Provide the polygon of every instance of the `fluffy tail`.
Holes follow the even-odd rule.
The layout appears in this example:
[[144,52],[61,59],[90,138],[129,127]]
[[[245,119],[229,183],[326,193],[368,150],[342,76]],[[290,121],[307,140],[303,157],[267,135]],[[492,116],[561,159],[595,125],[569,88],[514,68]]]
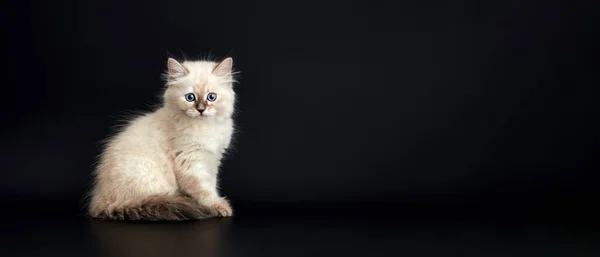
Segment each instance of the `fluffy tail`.
[[129,204],[119,208],[110,211],[106,210],[100,211],[91,215],[96,218],[110,220],[157,221],[177,221],[209,218],[215,216],[215,213],[210,209],[189,198],[181,196],[155,195],[134,204]]

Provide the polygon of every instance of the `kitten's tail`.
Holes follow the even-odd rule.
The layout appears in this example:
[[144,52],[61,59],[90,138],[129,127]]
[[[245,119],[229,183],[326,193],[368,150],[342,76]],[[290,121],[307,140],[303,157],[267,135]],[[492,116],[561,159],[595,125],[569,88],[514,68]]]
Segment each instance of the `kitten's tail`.
[[161,195],[154,195],[134,204],[129,204],[120,208],[115,209],[109,212],[104,211],[95,216],[96,218],[112,220],[167,221],[176,221],[211,218],[215,216],[215,213],[207,207],[196,202],[193,199],[181,196]]

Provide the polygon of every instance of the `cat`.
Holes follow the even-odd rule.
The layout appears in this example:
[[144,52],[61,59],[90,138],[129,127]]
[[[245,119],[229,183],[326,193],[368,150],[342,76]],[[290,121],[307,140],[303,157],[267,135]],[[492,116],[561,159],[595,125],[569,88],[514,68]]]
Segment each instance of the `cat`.
[[113,220],[143,220],[154,221],[165,220],[178,221],[232,216],[233,212],[229,201],[219,194],[217,179],[222,159],[231,143],[234,127],[233,114],[235,110],[236,95],[233,88],[235,82],[232,57],[229,57],[220,62],[204,60],[178,62],[172,58],[167,59],[167,70],[164,75],[166,82],[162,106],[153,112],[137,117],[131,121],[119,132],[108,140],[101,154],[93,175],[94,182],[89,197],[88,213],[93,218]]

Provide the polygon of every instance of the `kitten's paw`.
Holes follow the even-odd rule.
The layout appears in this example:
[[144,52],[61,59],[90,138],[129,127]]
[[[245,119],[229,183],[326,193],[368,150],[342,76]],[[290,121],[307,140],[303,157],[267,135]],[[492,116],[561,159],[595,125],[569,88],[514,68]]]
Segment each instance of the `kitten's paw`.
[[217,217],[228,217],[232,216],[233,211],[229,203],[226,199],[222,198],[221,197],[218,201],[211,206],[213,210],[217,215]]

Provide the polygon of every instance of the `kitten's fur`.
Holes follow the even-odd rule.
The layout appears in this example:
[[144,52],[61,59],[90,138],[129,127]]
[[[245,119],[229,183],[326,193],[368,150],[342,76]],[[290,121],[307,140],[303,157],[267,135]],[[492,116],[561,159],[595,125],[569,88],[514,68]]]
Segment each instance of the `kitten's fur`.
[[[166,90],[163,96],[163,106],[155,111],[137,118],[132,121],[119,133],[109,140],[101,156],[94,175],[95,183],[90,195],[89,214],[94,218],[125,220],[177,220],[198,219],[232,215],[232,209],[227,200],[220,196],[217,187],[217,177],[221,160],[230,143],[233,130],[232,115],[234,111],[235,95],[233,88],[232,59],[228,58],[219,63],[207,61],[188,61],[180,63],[169,57],[168,64]],[[217,99],[213,102],[206,100],[209,92],[217,93]],[[194,93],[196,99],[192,102],[186,101],[185,94]],[[202,113],[197,109],[205,109]]]

